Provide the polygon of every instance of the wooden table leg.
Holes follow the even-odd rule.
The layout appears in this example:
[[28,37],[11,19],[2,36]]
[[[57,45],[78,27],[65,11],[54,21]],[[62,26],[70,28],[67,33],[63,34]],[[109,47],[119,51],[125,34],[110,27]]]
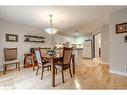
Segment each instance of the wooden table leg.
[[52,79],[52,86],[55,87],[55,64],[53,58],[51,61],[51,67]]
[[72,62],[73,72],[73,76],[75,73],[75,58],[74,57],[76,56],[72,55]]
[[34,60],[32,66],[33,64],[33,71],[35,71],[35,63]]
[[32,57],[33,67],[33,71],[35,71],[35,59],[33,54],[32,53]]

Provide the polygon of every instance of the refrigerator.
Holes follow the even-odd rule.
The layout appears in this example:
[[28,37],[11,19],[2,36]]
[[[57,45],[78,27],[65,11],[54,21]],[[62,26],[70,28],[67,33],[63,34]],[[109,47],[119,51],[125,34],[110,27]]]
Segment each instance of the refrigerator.
[[92,57],[92,40],[85,40],[83,46],[83,58],[87,58],[91,59]]

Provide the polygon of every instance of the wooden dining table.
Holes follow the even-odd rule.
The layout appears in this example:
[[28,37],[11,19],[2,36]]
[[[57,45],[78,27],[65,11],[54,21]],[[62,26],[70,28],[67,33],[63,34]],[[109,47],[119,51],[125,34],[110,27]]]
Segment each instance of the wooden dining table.
[[[61,58],[63,56],[58,55],[52,56],[50,56],[46,54],[47,55],[43,55],[43,59],[44,58],[50,61],[51,63],[51,67],[52,81],[52,86],[55,87],[55,62]],[[75,55],[73,53],[71,60],[71,65],[72,71],[73,77],[75,73]]]

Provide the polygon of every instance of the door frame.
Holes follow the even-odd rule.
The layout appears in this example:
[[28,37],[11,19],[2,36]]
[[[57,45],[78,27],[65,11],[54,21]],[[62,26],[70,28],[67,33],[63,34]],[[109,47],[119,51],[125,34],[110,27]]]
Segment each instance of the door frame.
[[101,32],[99,32],[93,35],[93,58],[95,58],[95,36],[99,34],[101,34]]

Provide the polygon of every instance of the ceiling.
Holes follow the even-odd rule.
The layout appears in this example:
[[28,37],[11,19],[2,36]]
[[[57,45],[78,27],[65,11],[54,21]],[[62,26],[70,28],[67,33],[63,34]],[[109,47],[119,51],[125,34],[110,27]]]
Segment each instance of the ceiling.
[[0,19],[14,22],[19,23],[26,25],[37,27],[42,29],[43,30],[44,28],[49,26],[49,15],[52,14],[53,16],[53,26],[58,28],[60,33],[73,34],[77,31],[80,33],[88,33],[92,31],[98,27],[103,24],[107,24],[109,21],[109,14],[113,12],[121,9],[127,7],[125,6],[1,6],[0,9]]

